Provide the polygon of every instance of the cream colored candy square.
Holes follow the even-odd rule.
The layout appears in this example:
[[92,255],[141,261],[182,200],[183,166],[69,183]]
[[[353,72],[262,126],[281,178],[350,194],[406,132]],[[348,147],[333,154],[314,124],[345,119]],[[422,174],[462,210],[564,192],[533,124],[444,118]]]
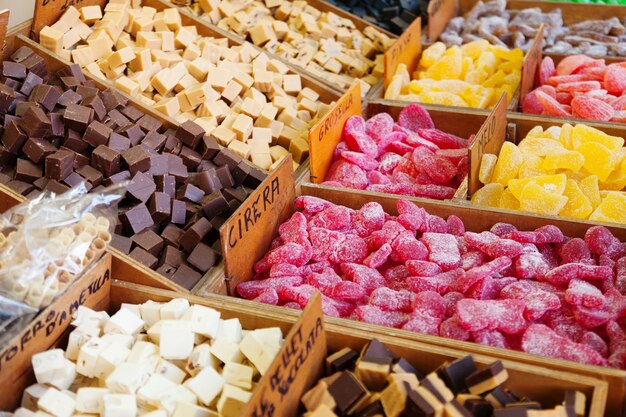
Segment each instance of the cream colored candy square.
[[120,89],[122,91],[131,96],[136,96],[139,92],[140,88],[139,84],[135,82],[126,76],[122,76],[116,80],[114,84],[116,88]]
[[246,143],[237,140],[236,140],[229,142],[228,149],[245,159],[249,159],[248,158],[250,154],[250,146]]
[[80,16],[81,20],[87,24],[91,24],[98,20],[102,18],[102,12],[99,6],[95,5],[93,6],[85,6],[80,9]]
[[279,161],[283,158],[287,156],[289,153],[289,151],[281,146],[277,145],[275,146],[270,147],[270,154],[272,158],[273,162]]
[[225,384],[223,388],[222,393],[217,403],[217,409],[221,416],[226,417],[237,417],[243,414],[249,401],[253,394],[235,386]]
[[152,67],[152,63],[150,51],[148,48],[143,48],[145,49],[138,50],[134,52],[135,56],[134,59],[129,62],[129,68],[133,71],[137,72],[138,71],[149,71]]
[[237,138],[237,134],[230,129],[224,126],[220,125],[213,130],[211,134],[222,146],[228,146],[231,142]]
[[136,36],[136,43],[138,47],[145,47],[149,49],[161,49],[162,39],[157,33],[140,31]]
[[96,59],[93,53],[93,48],[89,46],[84,47],[75,49],[71,52],[71,59],[74,63],[78,64],[82,67],[86,67],[90,64],[95,63]]
[[170,98],[165,98],[161,100],[155,104],[154,109],[167,115],[168,116],[172,117],[178,114],[181,110],[179,99],[176,97],[168,97]]
[[39,33],[40,38],[40,42],[43,47],[56,53],[62,49],[63,37],[64,33],[60,31],[49,26],[45,26]]
[[272,40],[276,40],[276,35],[272,27],[272,24],[268,22],[260,22],[249,30],[249,34],[253,43],[258,46],[263,46],[268,42]]
[[241,141],[246,141],[252,132],[253,126],[253,119],[249,116],[245,114],[239,114],[236,118],[233,124],[232,129],[237,135],[237,139]]
[[131,61],[135,58],[135,53],[131,47],[125,47],[111,54],[107,59],[110,67],[114,68],[127,63]]
[[272,164],[272,159],[270,154],[268,153],[251,153],[250,160],[257,166],[265,170],[269,170]]

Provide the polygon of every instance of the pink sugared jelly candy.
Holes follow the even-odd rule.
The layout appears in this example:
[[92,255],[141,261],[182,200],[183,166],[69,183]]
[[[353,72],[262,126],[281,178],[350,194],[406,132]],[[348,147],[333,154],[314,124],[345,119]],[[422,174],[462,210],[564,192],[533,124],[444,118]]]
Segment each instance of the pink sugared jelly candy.
[[616,273],[615,286],[621,293],[626,295],[626,257],[623,257],[617,260],[615,268],[616,268]]
[[436,263],[445,271],[447,271],[459,267],[461,264],[461,257],[456,239],[451,235],[440,233],[429,233],[423,233],[422,241],[430,251],[429,257],[429,261]]
[[295,207],[303,210],[307,213],[317,213],[322,211],[335,205],[334,204],[320,198],[312,196],[298,196],[295,201]]
[[365,237],[377,230],[381,229],[385,221],[385,213],[381,205],[375,202],[370,202],[362,206],[356,213],[353,219],[352,226],[361,237]]
[[582,280],[575,279],[571,281],[570,280],[568,288],[565,293],[565,300],[572,305],[590,308],[603,308],[606,304],[606,299],[599,289],[590,283]]
[[359,320],[367,323],[396,328],[401,328],[408,320],[409,316],[405,313],[394,311],[385,311],[376,306],[370,305],[363,305],[357,307],[354,312]]
[[254,266],[255,272],[260,273],[269,270],[273,264],[288,263],[299,267],[304,265],[311,259],[312,253],[310,245],[301,245],[289,242],[267,253],[264,258],[257,262]]
[[459,217],[454,215],[450,215],[446,220],[448,228],[448,233],[452,234],[456,236],[463,236],[465,232],[465,227],[463,221]]
[[331,230],[343,231],[348,229],[351,225],[351,210],[343,206],[336,205],[325,210],[315,215],[308,223],[308,227],[319,227]]
[[389,311],[403,311],[410,312],[412,308],[412,302],[413,296],[411,292],[404,290],[396,291],[386,287],[382,287],[374,290],[370,295],[369,304],[379,307],[384,310]]
[[474,342],[484,345],[506,349],[510,348],[510,347],[505,337],[502,333],[497,330],[479,330],[481,331],[472,332],[471,336]]
[[413,313],[409,319],[401,328],[404,330],[411,331],[424,334],[428,334],[438,336],[439,334],[439,327],[442,320],[428,315]]
[[580,238],[573,238],[566,242],[558,251],[563,263],[583,263],[592,264],[593,262],[589,248],[584,240]]
[[607,344],[598,334],[591,331],[587,331],[589,332],[585,332],[579,341],[579,343],[583,344],[589,347],[599,353],[604,358],[608,357],[609,349]]
[[294,212],[290,219],[279,226],[279,235],[284,242],[292,242],[300,244],[308,240],[307,223],[306,217],[300,212]]
[[339,264],[345,262],[363,262],[368,253],[368,246],[365,240],[354,234],[346,234],[344,239],[339,243],[335,255],[330,257],[330,260]]
[[453,316],[442,322],[439,328],[439,335],[443,337],[454,339],[462,341],[466,341],[470,340],[470,333],[461,326],[459,319],[457,315],[453,315]]
[[354,151],[359,152],[374,158],[378,155],[378,148],[376,143],[366,132],[358,131],[353,131],[350,135],[346,135],[345,139],[349,149]]
[[437,275],[443,272],[443,271],[439,265],[435,263],[423,260],[410,260],[406,262],[406,266],[410,274],[414,276],[429,277]]
[[509,285],[502,290],[500,294],[501,298],[507,298],[520,300],[524,302],[525,306],[525,310],[524,315],[528,320],[533,321],[540,319],[548,311],[557,309],[561,307],[561,303],[558,296],[550,292],[544,290],[530,281],[519,281]]
[[387,260],[392,251],[392,246],[388,243],[386,243],[375,251],[371,252],[363,261],[363,264],[371,268],[377,268],[383,265]]
[[398,236],[398,235],[406,230],[400,223],[394,220],[389,220],[384,223],[382,228],[378,230],[371,233],[369,242],[372,249],[376,249],[388,242],[390,245]]
[[575,361],[575,362],[593,365],[606,366],[608,362],[598,352],[583,344],[576,343],[565,337],[560,336],[548,327],[541,324],[531,324],[524,334],[522,341],[522,350],[525,352],[538,355]]
[[394,240],[391,245],[393,250],[393,254],[397,255],[399,261],[403,263],[414,260],[424,260],[428,258],[428,250],[424,244],[415,238],[415,235],[409,231],[403,231]]
[[334,181],[339,183],[346,187],[362,190],[366,188],[368,184],[367,174],[363,169],[356,165],[343,159],[334,162],[329,169],[326,177],[326,181]]
[[379,113],[368,119],[365,123],[366,128],[366,132],[374,141],[378,142],[391,132],[395,122],[390,114],[382,112],[384,113]]
[[444,294],[450,291],[451,286],[454,282],[463,277],[465,273],[461,268],[452,270],[430,277],[425,277],[413,276],[406,279],[407,284],[411,290],[418,293],[424,291],[435,291],[440,294]]
[[418,104],[409,104],[403,108],[398,117],[398,124],[404,128],[408,129],[416,133],[421,128],[427,129],[434,128],[434,124],[427,110]]
[[468,148],[468,141],[464,139],[449,133],[447,133],[435,128],[430,129],[419,129],[417,133],[423,138],[432,142],[440,148],[443,149],[449,149]]
[[594,226],[589,228],[585,234],[585,241],[592,252],[599,255],[604,254],[613,258],[621,255],[623,251],[621,242],[616,238],[613,235],[610,230],[603,226]]
[[367,297],[365,290],[358,284],[352,281],[342,280],[334,285],[330,290],[328,295],[334,299],[349,301],[353,301],[355,302]]
[[483,253],[479,251],[475,250],[470,250],[462,254],[462,263],[461,267],[466,271],[473,268],[477,267],[483,264],[485,257]]
[[347,161],[357,166],[366,171],[372,171],[378,167],[378,161],[372,157],[365,154],[359,152],[349,151],[343,151],[340,156]]
[[311,273],[306,277],[305,282],[310,285],[320,290],[323,294],[328,295],[330,294],[330,291],[334,285],[342,281],[341,277],[331,268],[325,268],[322,272],[316,273]]
[[438,293],[434,291],[424,291],[415,295],[414,297],[412,306],[414,311],[424,315],[427,315],[441,319],[445,318],[446,312],[446,306],[444,298]]
[[511,266],[512,262],[510,258],[506,257],[500,257],[482,265],[466,271],[464,277],[455,282],[455,290],[464,293],[470,289],[471,287],[485,279],[501,272]]
[[496,330],[511,334],[519,333],[526,328],[526,322],[523,316],[525,305],[523,301],[507,299],[503,300],[484,300],[462,299],[457,304],[457,313],[459,318],[459,322],[467,331],[477,331],[485,329]]
[[375,269],[367,267],[367,266],[354,263],[343,263],[341,268],[346,278],[362,286],[366,293],[369,294],[377,288],[384,286],[385,282],[383,276]]
[[425,224],[427,220],[428,214],[424,209],[415,205],[415,204],[405,200],[398,200],[397,205],[397,209],[399,214],[398,218],[398,222],[408,230],[415,231],[426,231]]
[[543,278],[546,273],[550,270],[550,267],[543,257],[539,252],[531,252],[527,253],[523,253],[514,260],[514,269],[518,278],[523,279],[534,279]]
[[266,304],[273,305],[278,305],[279,299],[278,295],[275,289],[267,289],[260,294],[255,298],[252,300],[254,301]]
[[284,285],[279,287],[276,290],[281,301],[292,301],[297,302],[303,309],[307,304],[311,297],[312,298],[315,293],[319,291],[318,289],[312,286],[305,284],[296,287],[288,286]]
[[448,317],[453,316],[456,312],[456,305],[460,299],[465,298],[465,295],[459,292],[451,291],[442,296],[445,302],[446,310],[445,316]]

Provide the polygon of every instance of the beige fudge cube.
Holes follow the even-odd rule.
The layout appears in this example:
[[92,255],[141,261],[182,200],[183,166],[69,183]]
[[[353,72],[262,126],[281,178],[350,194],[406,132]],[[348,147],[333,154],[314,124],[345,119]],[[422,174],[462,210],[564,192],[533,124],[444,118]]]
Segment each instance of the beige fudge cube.
[[59,52],[62,48],[63,37],[64,33],[60,31],[49,26],[45,26],[40,32],[40,42],[43,47],[55,53]]
[[246,141],[252,132],[253,126],[253,119],[249,116],[245,114],[239,114],[236,118],[232,126],[232,130],[237,134],[237,139],[241,141]]
[[129,95],[134,96],[138,94],[140,88],[139,84],[135,82],[126,76],[122,76],[116,80],[114,84],[116,88],[117,88]]
[[246,143],[237,140],[236,140],[229,142],[228,149],[245,159],[249,159],[248,158],[250,154],[250,146]]
[[127,63],[135,59],[135,54],[132,48],[126,47],[111,54],[107,59],[108,63],[111,68],[115,68],[122,65]]
[[222,146],[228,146],[232,141],[236,139],[237,135],[236,133],[224,126],[220,125],[213,130],[211,134]]
[[260,22],[249,30],[249,34],[251,39],[254,44],[258,46],[262,46],[269,42],[269,41],[276,40],[276,35],[272,27],[272,24],[268,22]]
[[85,6],[80,9],[80,16],[81,20],[87,24],[91,24],[98,20],[102,18],[102,12],[99,6],[95,5],[93,6]]

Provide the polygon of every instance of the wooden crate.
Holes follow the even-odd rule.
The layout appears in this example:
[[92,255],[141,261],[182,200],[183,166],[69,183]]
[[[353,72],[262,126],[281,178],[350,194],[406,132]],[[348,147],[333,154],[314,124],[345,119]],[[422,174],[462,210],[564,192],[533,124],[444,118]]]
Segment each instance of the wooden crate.
[[94,309],[103,309],[108,305],[111,279],[111,255],[106,253],[91,266],[61,295],[49,306],[40,312],[29,325],[16,335],[6,344],[0,348],[0,385],[4,391],[0,398],[0,410],[11,410],[19,406],[22,391],[35,380],[31,365],[31,356],[42,351],[64,344],[67,336],[72,314],[82,305]]
[[[563,391],[567,389],[576,389],[585,393],[589,402],[588,417],[600,417],[604,415],[607,386],[606,382],[586,376],[569,374],[565,372],[519,363],[504,358],[504,364],[510,376],[507,386],[516,391],[548,405],[556,405],[562,401]],[[294,328],[310,329],[321,313],[320,306],[307,307],[308,311],[286,315],[252,307],[249,303],[213,295],[205,298],[184,295],[191,303],[208,306],[221,312],[223,318],[239,318],[244,328],[252,328],[274,326],[280,327],[284,333]],[[443,347],[422,342],[402,340],[387,334],[376,334],[376,338],[382,342],[395,354],[403,357],[419,369],[429,372],[445,362],[454,360],[467,355],[464,351],[448,347]],[[366,330],[346,328],[332,324],[326,324],[322,333],[315,340],[311,352],[316,352],[319,347],[322,351],[335,352],[344,347],[360,350],[373,336]],[[142,303],[150,300],[164,302],[182,295],[166,291],[115,281],[111,284],[110,312],[116,311],[122,303]],[[324,355],[312,354],[314,360],[301,367],[291,385],[301,391],[311,386],[323,364]],[[293,404],[287,411],[284,406],[276,410],[279,416],[294,417],[293,406],[297,406],[300,395],[294,393],[292,388],[289,392],[288,400]],[[259,384],[257,392],[265,390],[265,400],[275,398],[272,388],[266,379]],[[477,363],[484,365],[494,362],[494,358],[484,354],[473,355]],[[278,385],[287,378],[287,371],[275,385]],[[289,349],[289,335],[283,346]],[[249,409],[244,415],[251,416],[253,411]],[[258,405],[254,397],[250,405]],[[324,343],[323,349],[316,345]],[[295,322],[300,315],[301,321]],[[279,358],[284,356],[279,353]]]
[[[496,222],[507,222],[513,224],[521,230],[533,230],[547,224],[552,224],[558,227],[567,235],[573,237],[583,237],[588,228],[599,223],[571,221],[565,218],[554,218],[513,211],[475,207],[457,202],[447,202],[418,198],[408,198],[364,191],[342,189],[307,183],[302,183],[300,187],[302,195],[310,195],[326,199],[334,203],[357,209],[368,202],[377,201],[391,215],[397,214],[396,204],[399,199],[406,199],[412,201],[427,210],[430,214],[446,217],[450,215],[456,215],[465,223],[467,230],[478,232],[490,229]],[[608,406],[609,416],[618,416],[622,411],[622,403],[626,401],[626,371],[579,364],[571,361],[543,357],[505,349],[500,349],[469,342],[465,342],[396,329],[340,318],[327,317],[326,321],[331,324],[355,330],[363,330],[373,335],[393,335],[412,342],[421,341],[448,348],[458,348],[472,353],[489,355],[559,371],[571,372],[599,378],[609,383]],[[236,285],[253,278],[253,264],[266,253],[258,250],[246,257],[225,258],[225,264],[236,263],[237,267],[234,272],[221,279],[207,284],[198,295],[211,297],[210,293],[225,295],[236,295]],[[268,248],[280,224],[293,213],[294,208],[293,201],[284,201],[285,210],[278,210],[282,214],[266,220],[272,223],[264,226],[265,233],[261,237],[257,236],[241,242],[244,247]],[[276,314],[297,315],[297,311],[270,305],[266,305],[244,300],[236,300],[237,303],[247,304],[258,311],[272,312]],[[613,224],[605,224],[621,241],[626,241],[626,228]]]
[[[375,28],[395,40],[398,36],[363,19],[325,1],[321,0],[307,0],[307,3],[323,12],[331,12],[341,17],[352,21],[356,27],[361,31],[370,26]],[[256,49],[263,51],[271,56],[280,60],[293,70],[302,74],[306,74],[307,77],[328,88],[342,93],[346,91],[337,85],[293,63],[288,59],[283,58],[260,47],[254,45]],[[205,25],[213,30],[222,34],[226,37],[237,40],[239,42],[247,42],[245,38],[236,33],[222,29],[208,21],[197,17],[184,6],[178,6],[182,8],[181,13],[194,18],[200,21]],[[166,0],[159,0],[170,7],[178,7],[170,1]],[[373,89],[377,86],[372,86]]]

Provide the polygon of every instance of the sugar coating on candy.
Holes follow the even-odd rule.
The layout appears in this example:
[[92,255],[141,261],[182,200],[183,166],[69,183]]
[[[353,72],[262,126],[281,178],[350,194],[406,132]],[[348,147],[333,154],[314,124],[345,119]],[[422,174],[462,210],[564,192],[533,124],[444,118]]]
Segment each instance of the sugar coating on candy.
[[525,332],[522,342],[522,350],[525,352],[545,356],[570,360],[585,364],[603,366],[607,366],[607,362],[599,353],[585,345],[576,343],[565,337],[559,336],[547,326],[540,324],[531,324]]
[[488,231],[478,233],[466,231],[463,222],[457,217],[444,218],[430,214],[413,203],[402,200],[397,201],[397,217],[388,215],[378,203],[371,202],[356,210],[340,207],[320,199],[300,198],[296,203],[301,209],[280,226],[268,252],[255,266],[255,279],[237,285],[237,293],[242,297],[267,304],[302,309],[317,290],[321,293],[324,314],[412,331],[593,364],[626,367],[626,338],[622,328],[626,314],[626,260],[623,244],[605,227],[591,227],[583,238],[568,239],[556,226],[548,225],[532,230],[518,230],[510,224],[497,223]]
[[413,103],[408,105],[403,108],[399,115],[398,120],[399,125],[414,132],[418,132],[419,129],[429,129],[434,128],[434,124],[427,110],[418,104]]

